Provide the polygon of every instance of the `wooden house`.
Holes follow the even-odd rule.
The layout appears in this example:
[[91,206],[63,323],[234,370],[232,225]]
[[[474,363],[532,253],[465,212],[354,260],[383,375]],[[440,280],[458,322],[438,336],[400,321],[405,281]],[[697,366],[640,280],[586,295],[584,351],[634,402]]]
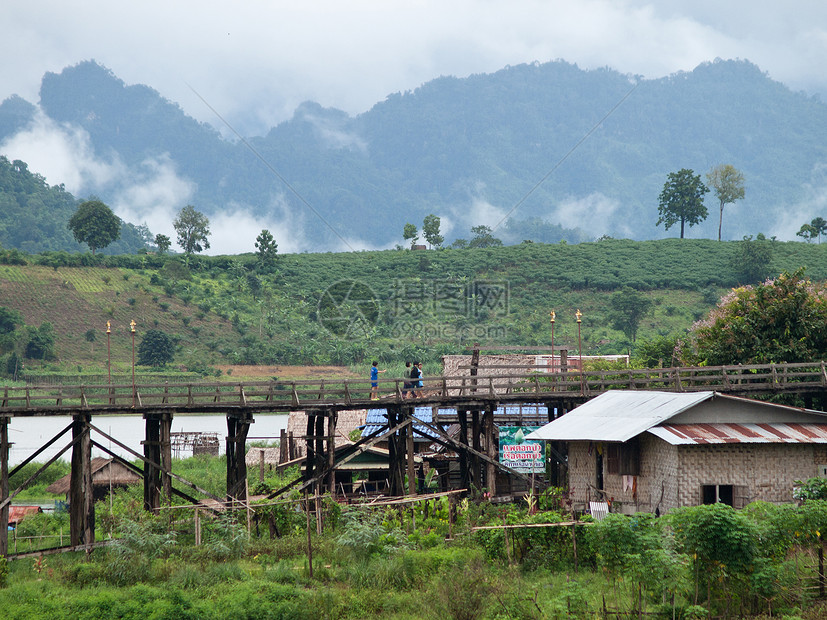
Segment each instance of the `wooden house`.
[[[93,494],[95,501],[102,499],[109,493],[110,489],[125,487],[142,481],[142,477],[123,464],[114,460],[101,457],[92,458],[91,465],[93,489]],[[46,491],[50,493],[69,495],[71,474],[67,475],[57,480],[47,487]]]
[[584,509],[595,501],[607,501],[615,512],[631,513],[641,511],[661,514],[678,507],[722,502],[739,508],[756,499],[776,503],[791,502],[795,481],[827,475],[827,413],[710,392],[676,393],[616,390],[604,393],[531,433],[525,438],[568,442],[568,483],[570,495],[576,508]]

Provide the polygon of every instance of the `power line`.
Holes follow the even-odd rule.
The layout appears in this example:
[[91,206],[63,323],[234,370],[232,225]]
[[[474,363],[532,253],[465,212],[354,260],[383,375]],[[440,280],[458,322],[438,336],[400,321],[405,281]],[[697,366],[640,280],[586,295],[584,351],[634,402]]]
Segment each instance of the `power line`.
[[590,129],[576,144],[574,144],[569,150],[524,196],[520,199],[492,229],[492,232],[501,226],[517,208],[521,206],[553,173],[563,163],[567,160],[569,156],[597,130],[600,126],[634,91],[638,87],[638,82]]
[[268,170],[286,186],[305,206],[323,222],[331,232],[339,238],[344,245],[352,251],[356,251],[323,216],[270,164],[235,128],[192,87],[189,83],[185,82],[187,86],[222,123],[235,135],[244,146],[248,149],[266,166]]

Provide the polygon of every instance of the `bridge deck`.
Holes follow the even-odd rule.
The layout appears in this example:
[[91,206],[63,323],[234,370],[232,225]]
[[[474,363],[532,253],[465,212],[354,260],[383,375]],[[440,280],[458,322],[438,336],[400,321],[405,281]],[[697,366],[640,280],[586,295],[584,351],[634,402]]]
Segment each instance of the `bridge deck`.
[[[108,414],[171,411],[214,413],[286,412],[304,410],[340,410],[411,403],[404,396],[405,378],[379,380],[380,403],[370,399],[370,380],[332,381],[328,379],[293,381],[215,382],[161,383],[0,387],[0,416],[7,417],[69,414],[79,411]],[[483,407],[492,403],[563,402],[583,401],[607,390],[715,391],[744,395],[827,391],[827,372],[824,361],[809,363],[610,370],[560,373],[528,372],[491,376],[440,376],[424,378],[423,396],[414,400],[419,405]]]

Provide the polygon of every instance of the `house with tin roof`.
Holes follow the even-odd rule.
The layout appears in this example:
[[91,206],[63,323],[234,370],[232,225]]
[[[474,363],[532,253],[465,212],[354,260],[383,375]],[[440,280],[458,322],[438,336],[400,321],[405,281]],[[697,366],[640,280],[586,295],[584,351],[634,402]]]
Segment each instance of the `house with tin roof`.
[[791,502],[795,481],[827,475],[827,413],[728,395],[710,391],[683,393],[614,390],[604,393],[529,434],[525,438],[566,442],[568,447],[568,486],[575,508],[584,510],[593,502],[608,501],[613,512],[633,513],[641,511],[662,514],[678,507],[722,502],[738,508],[756,500],[778,503]]

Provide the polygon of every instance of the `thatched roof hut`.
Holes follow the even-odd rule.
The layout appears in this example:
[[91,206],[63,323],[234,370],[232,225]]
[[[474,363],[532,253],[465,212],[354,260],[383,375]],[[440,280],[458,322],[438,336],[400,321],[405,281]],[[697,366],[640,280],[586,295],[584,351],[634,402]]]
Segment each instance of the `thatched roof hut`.
[[[106,493],[110,487],[124,487],[141,481],[141,476],[130,469],[123,464],[110,458],[96,457],[91,460],[92,480],[96,499]],[[69,494],[71,479],[71,473],[67,475],[57,480],[47,487],[46,492],[57,494]]]

